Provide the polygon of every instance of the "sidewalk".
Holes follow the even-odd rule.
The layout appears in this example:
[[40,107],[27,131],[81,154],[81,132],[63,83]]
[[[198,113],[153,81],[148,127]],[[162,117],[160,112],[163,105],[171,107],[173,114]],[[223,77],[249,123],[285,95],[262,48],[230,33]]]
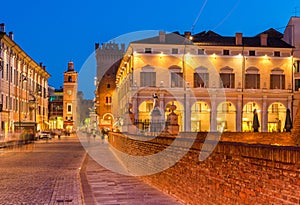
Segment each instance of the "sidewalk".
[[[110,171],[101,166],[96,162],[88,155],[87,155],[83,166],[81,174],[83,190],[84,194],[84,201],[86,205],[93,205],[97,204],[106,205],[115,205],[119,204],[130,205],[171,205],[182,204],[177,201],[169,196],[168,196],[151,186],[141,181],[135,177],[118,174]],[[83,176],[85,178],[83,181]]]
[[[145,205],[143,204],[152,205],[172,205],[181,204],[180,202],[138,179],[137,177],[129,176],[124,175],[116,173],[105,168],[92,158],[93,154],[90,156],[87,154],[80,173],[83,190],[84,198],[84,203],[87,205],[93,205],[97,204],[106,205]],[[99,149],[99,155],[106,160],[106,162],[111,163],[113,159],[114,155],[103,151]],[[105,142],[99,147],[104,149],[104,147],[109,145]],[[95,140],[99,142],[101,140],[98,135]]]

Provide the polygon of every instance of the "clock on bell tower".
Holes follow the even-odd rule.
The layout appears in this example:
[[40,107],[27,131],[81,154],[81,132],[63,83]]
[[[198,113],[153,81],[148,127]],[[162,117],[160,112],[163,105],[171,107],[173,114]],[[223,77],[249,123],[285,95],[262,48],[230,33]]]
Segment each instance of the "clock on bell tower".
[[70,61],[69,63],[68,61],[68,67],[67,71],[64,72],[63,95],[63,111],[64,129],[69,132],[73,132],[76,131],[76,127],[77,122],[76,119],[77,113],[76,115],[77,105],[77,99],[78,79],[78,74],[74,69],[74,63]]

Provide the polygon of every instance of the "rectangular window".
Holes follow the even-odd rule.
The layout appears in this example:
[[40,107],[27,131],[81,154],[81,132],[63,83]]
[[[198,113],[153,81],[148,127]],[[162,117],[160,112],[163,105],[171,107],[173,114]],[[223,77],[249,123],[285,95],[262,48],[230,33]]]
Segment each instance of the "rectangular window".
[[220,87],[227,88],[235,88],[235,74],[233,73],[220,73],[220,78],[221,82],[220,83]]
[[183,73],[181,73],[171,72],[171,87],[183,87]]
[[194,73],[194,87],[196,88],[198,87],[207,88],[209,84],[208,85],[209,81],[209,73]]
[[246,74],[245,81],[245,88],[248,89],[260,89],[260,74]]
[[295,82],[295,91],[300,91],[300,79],[296,79]]
[[106,97],[106,101],[105,99],[106,105],[111,105],[112,99],[111,97]]
[[152,53],[152,48],[145,48],[145,53]]
[[198,55],[204,55],[205,54],[204,49],[198,49]]
[[276,57],[280,57],[280,51],[274,51],[274,56]]
[[222,112],[225,113],[229,112],[229,104],[227,103],[223,103],[222,106]]
[[141,75],[140,78],[140,86],[143,87],[155,87],[156,85],[156,72],[141,72],[140,75]]
[[296,60],[294,63],[295,74],[296,73],[300,73],[300,60]]
[[223,55],[229,55],[229,50],[223,50]]
[[6,102],[5,100],[6,107],[5,105],[6,109],[8,109],[9,99],[8,101],[8,96],[6,96]]
[[9,78],[9,65],[7,63],[6,68],[6,79],[8,82]]
[[270,89],[285,89],[285,75],[281,74],[271,74],[270,77]]
[[256,55],[254,50],[250,50],[249,52],[249,56],[255,56]]
[[67,113],[70,114],[72,113],[72,105],[71,104],[67,104]]
[[193,111],[197,112],[201,112],[202,110],[202,108],[201,103],[196,103],[194,108],[196,109]]
[[278,104],[272,104],[272,113],[278,113],[279,111]]
[[3,80],[4,74],[4,69],[3,64],[4,66],[4,61],[2,60],[1,59],[0,64],[1,77]]
[[179,52],[178,53],[178,48],[172,48],[172,54],[178,54]]
[[13,70],[11,66],[10,68],[10,81],[12,84],[13,80]]
[[13,107],[12,102],[12,97],[10,97],[9,100],[9,109],[12,110],[12,105]]

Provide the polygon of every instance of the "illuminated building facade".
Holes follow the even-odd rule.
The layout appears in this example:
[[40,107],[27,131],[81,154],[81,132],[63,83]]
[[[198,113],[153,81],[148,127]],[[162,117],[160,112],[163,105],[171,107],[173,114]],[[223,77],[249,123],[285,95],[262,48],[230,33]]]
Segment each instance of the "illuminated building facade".
[[51,130],[62,130],[63,128],[63,88],[57,89],[54,88],[49,86],[49,128]]
[[293,67],[295,60],[293,54],[294,47],[283,40],[283,34],[273,29],[269,29],[253,37],[244,37],[241,32],[231,37],[225,37],[211,31],[203,32],[193,35],[189,31],[184,34],[159,32],[158,36],[130,43],[118,69],[116,76],[116,103],[113,103],[113,110],[117,112],[115,115],[123,117],[127,110],[126,106],[128,102],[132,103],[132,111],[135,115],[135,119],[142,121],[150,121],[150,113],[153,108],[153,93],[158,94],[159,104],[165,117],[170,113],[170,107],[173,102],[177,108],[175,112],[178,116],[180,131],[190,131],[194,132],[203,131],[253,132],[253,112],[257,110],[260,127],[257,129],[261,132],[283,132],[287,108],[292,111],[292,118],[298,103],[294,101],[293,78]]
[[14,132],[17,126],[22,126],[29,123],[36,124],[36,128],[34,129],[41,130],[48,129],[48,79],[50,76],[45,67],[41,63],[37,63],[14,41],[12,31],[7,35],[5,31],[5,25],[0,23],[0,106],[1,110],[0,115],[0,130],[5,133]]
[[98,124],[99,128],[107,128],[111,129],[115,120],[116,116],[112,109],[112,104],[113,100],[117,100],[113,96],[116,89],[115,81],[116,79],[116,73],[124,54],[125,50],[125,44],[119,45],[115,43],[107,43],[100,46],[97,42],[95,45],[95,50],[97,66],[97,73],[95,97],[95,107],[98,120]]

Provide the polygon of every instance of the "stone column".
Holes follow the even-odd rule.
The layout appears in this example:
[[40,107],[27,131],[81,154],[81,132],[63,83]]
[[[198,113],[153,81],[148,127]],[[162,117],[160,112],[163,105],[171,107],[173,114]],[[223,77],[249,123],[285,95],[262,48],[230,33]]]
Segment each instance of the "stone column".
[[267,96],[263,96],[262,108],[261,113],[261,120],[262,118],[261,127],[261,132],[267,132],[268,130],[268,113],[267,100]]
[[132,109],[134,114],[134,118],[137,119],[138,119],[138,102],[136,97],[133,97],[132,100]]
[[188,132],[192,131],[191,130],[191,113],[190,98],[190,94],[188,91],[186,95],[185,111],[186,114],[185,115],[186,119],[184,120],[186,124],[185,123],[185,128],[187,128],[183,131]]
[[211,115],[210,130],[212,132],[216,132],[217,130],[217,108],[216,95],[212,95],[211,98]]
[[242,132],[242,115],[243,111],[242,102],[242,95],[238,95],[237,103],[236,118],[236,131],[238,132]]

